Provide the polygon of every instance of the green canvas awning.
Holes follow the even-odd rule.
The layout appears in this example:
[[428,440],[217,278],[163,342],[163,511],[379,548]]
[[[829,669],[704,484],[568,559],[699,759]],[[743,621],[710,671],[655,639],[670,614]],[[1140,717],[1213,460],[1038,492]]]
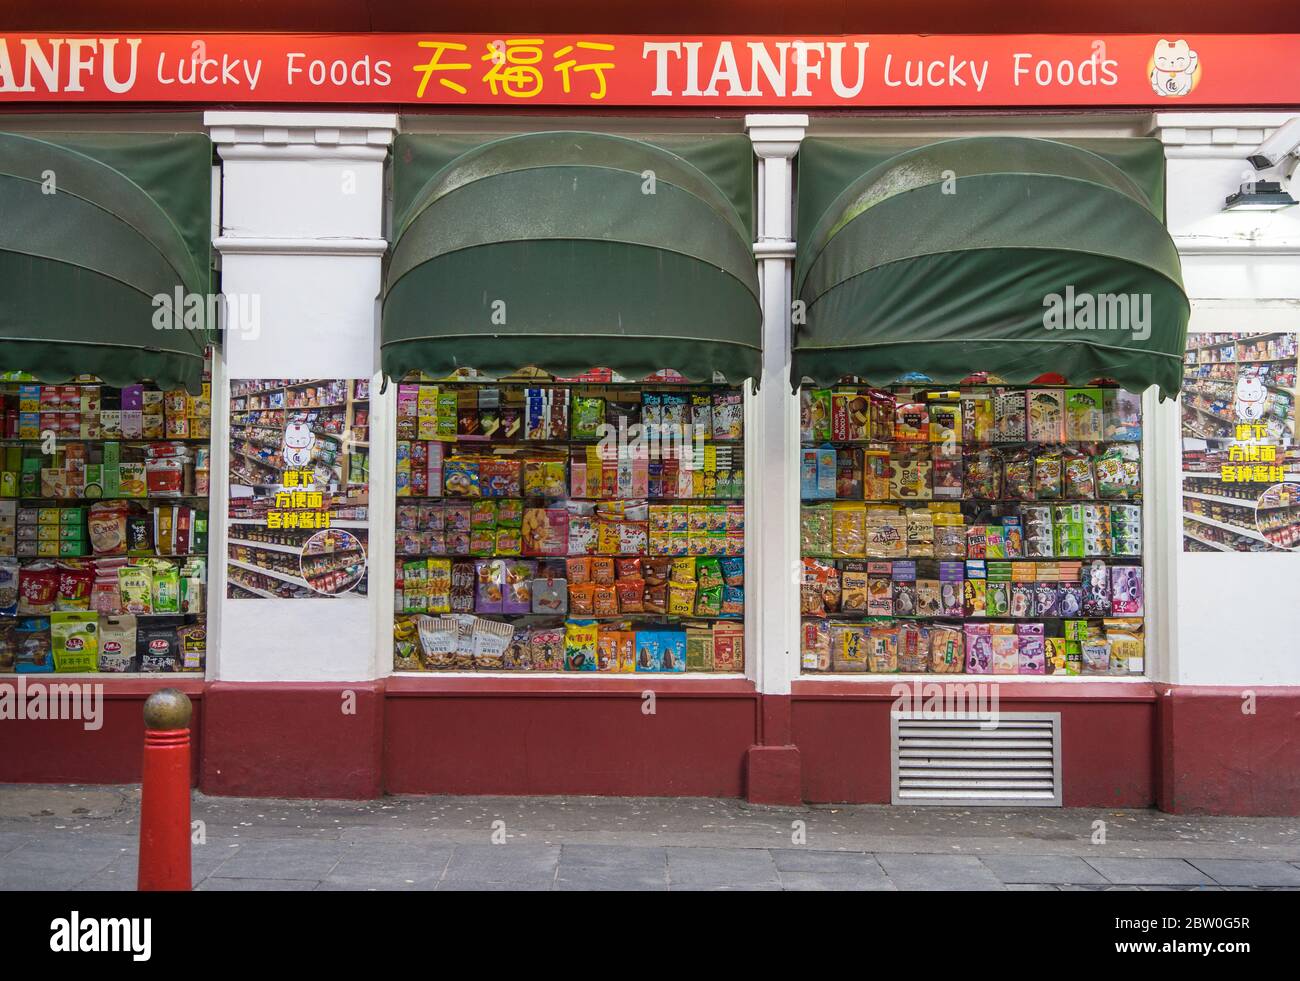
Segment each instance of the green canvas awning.
[[81,373],[95,374],[110,384],[123,385],[148,377],[164,388],[182,386],[198,391],[211,324],[191,320],[177,329],[159,329],[162,296],[174,307],[177,293],[207,297],[209,290],[211,198],[211,147],[203,134],[25,135],[0,132],[0,358],[0,370],[29,372],[45,382],[59,382]]
[[[676,152],[641,140],[584,132],[546,132],[501,138],[464,151],[430,174],[427,161],[445,161],[425,136],[400,139],[394,151],[398,218],[386,272],[382,318],[382,367],[393,378],[417,369],[439,377],[467,365],[498,376],[528,365],[566,376],[600,365],[634,378],[672,367],[690,378],[707,380],[718,370],[734,382],[760,373],[761,309],[748,215],[752,186],[752,151],[744,137],[713,137]],[[744,197],[742,210],[721,185]]]
[[973,372],[986,371],[1014,385],[1052,371],[1077,384],[1105,376],[1136,392],[1156,384],[1164,398],[1178,393],[1190,306],[1182,286],[1178,252],[1163,223],[1163,152],[1157,140],[1061,141],[1006,137],[953,139],[907,148],[858,141],[806,140],[799,154],[800,236],[794,295],[804,306],[795,314],[792,382],[807,376],[824,385],[850,373],[883,385],[913,371],[940,383],[954,383]]

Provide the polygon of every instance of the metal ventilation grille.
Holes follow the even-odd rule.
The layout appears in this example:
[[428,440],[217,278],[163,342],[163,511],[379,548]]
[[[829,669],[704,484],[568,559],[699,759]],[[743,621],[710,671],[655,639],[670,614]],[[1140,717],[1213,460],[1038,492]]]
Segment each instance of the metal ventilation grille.
[[998,714],[995,728],[981,728],[990,721],[971,714],[939,719],[901,713],[891,713],[892,799],[894,804],[1061,806],[1060,713],[1026,713]]

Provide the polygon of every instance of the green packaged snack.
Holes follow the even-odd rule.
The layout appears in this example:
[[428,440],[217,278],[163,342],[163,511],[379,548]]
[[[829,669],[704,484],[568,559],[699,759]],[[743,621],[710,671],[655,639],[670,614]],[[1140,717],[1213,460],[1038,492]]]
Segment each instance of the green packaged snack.
[[599,429],[605,420],[605,400],[597,397],[575,397],[573,403],[570,420],[572,437],[578,439],[596,439],[599,435]]
[[436,429],[437,439],[442,440],[455,441],[458,427],[458,404],[457,395],[454,390],[439,390],[436,405]]
[[154,572],[152,584],[153,596],[153,612],[157,614],[180,613],[180,580],[179,569],[174,565],[168,564],[165,569],[158,569]]
[[98,668],[98,614],[94,612],[61,612],[52,614],[50,618],[50,628],[55,672],[96,672]]
[[819,389],[810,391],[809,419],[808,423],[811,441],[819,443],[830,440],[832,431],[831,422],[832,413],[831,402],[831,391],[827,389]]
[[697,590],[695,609],[695,615],[715,617],[721,615],[723,587],[720,585],[710,587],[702,587]]
[[696,562],[697,582],[701,589],[709,589],[722,586],[724,582],[719,559],[710,557],[701,557]]

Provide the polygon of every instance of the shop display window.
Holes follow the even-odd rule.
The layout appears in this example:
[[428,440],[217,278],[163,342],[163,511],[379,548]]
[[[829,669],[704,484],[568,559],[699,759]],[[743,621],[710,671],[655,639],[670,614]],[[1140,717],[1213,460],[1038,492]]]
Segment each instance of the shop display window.
[[1300,450],[1295,439],[1297,362],[1300,355],[1295,331],[1258,333],[1238,332],[1197,333],[1189,335],[1182,390],[1183,498],[1183,547],[1186,552],[1262,552],[1300,548]]
[[492,381],[459,376],[453,381],[408,377],[397,388],[395,669],[614,673],[739,672],[744,671],[744,447],[742,391],[726,384],[689,384],[673,373],[660,373],[633,384],[606,370],[558,379],[532,372]]
[[366,597],[367,579],[370,396],[368,379],[232,379],[230,409],[230,493],[226,592],[231,599]]
[[87,375],[53,386],[16,371],[0,376],[0,395],[3,399],[3,467],[0,471],[0,672],[202,672],[206,653],[206,601],[211,388],[206,366],[201,394],[161,390],[147,381],[116,388]]
[[870,387],[846,382],[831,388],[801,390],[801,656],[803,673],[837,672],[1050,675],[1142,674],[1144,670],[1141,396],[1113,387],[971,385]]

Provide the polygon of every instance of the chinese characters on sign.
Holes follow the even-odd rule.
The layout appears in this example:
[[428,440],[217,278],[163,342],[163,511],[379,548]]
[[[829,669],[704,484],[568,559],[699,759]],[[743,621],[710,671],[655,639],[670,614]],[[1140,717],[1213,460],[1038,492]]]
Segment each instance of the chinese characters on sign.
[[614,61],[594,61],[590,59],[607,55],[615,50],[613,44],[601,41],[583,40],[559,45],[547,55],[545,38],[513,38],[485,42],[478,60],[489,65],[487,71],[479,77],[472,61],[449,61],[448,58],[471,57],[469,44],[448,40],[421,40],[417,45],[429,52],[429,60],[414,69],[420,76],[416,97],[423,100],[430,80],[436,78],[438,84],[462,96],[469,95],[469,82],[486,83],[492,96],[503,95],[511,99],[528,100],[542,94],[549,76],[552,83],[558,81],[563,92],[568,95],[574,91],[574,80],[581,73],[590,73],[589,99],[603,100],[608,92],[605,72],[615,68]]
[[314,470],[288,470],[283,472],[281,484],[286,489],[275,493],[274,507],[267,512],[267,528],[329,528],[330,516],[328,510],[324,510],[324,495],[322,491],[309,489],[314,486]]

